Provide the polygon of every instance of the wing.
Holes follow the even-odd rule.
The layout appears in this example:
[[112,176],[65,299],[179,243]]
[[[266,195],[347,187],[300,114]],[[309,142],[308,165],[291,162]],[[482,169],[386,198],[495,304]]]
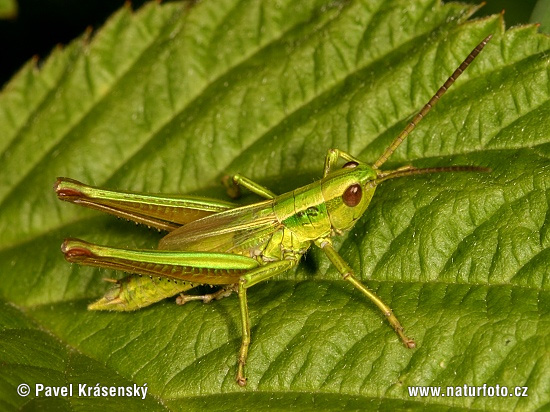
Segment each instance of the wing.
[[270,238],[273,233],[283,227],[276,217],[273,210],[273,199],[232,209],[194,221],[173,231],[159,241],[159,250],[216,252],[235,253],[254,256],[257,249]]

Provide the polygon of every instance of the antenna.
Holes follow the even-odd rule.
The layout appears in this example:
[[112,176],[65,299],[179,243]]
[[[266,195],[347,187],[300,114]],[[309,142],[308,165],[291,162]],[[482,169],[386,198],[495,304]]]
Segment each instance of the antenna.
[[445,166],[443,167],[417,168],[409,167],[387,172],[380,172],[377,178],[371,181],[369,186],[373,187],[387,180],[407,176],[436,173],[451,172],[491,172],[491,168],[476,166]]
[[488,35],[482,42],[477,45],[467,57],[438,90],[423,108],[416,114],[412,120],[398,136],[394,140],[372,166],[374,169],[378,169],[393,153],[413,130],[416,126],[427,114],[445,93],[448,89],[466,69],[474,59],[475,59],[492,37],[492,35]]

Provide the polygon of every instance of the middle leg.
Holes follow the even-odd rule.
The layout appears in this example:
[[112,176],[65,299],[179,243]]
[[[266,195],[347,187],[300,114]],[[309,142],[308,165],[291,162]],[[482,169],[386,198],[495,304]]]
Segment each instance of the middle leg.
[[265,187],[257,183],[246,177],[239,174],[236,174],[232,176],[226,175],[222,180],[222,182],[226,188],[227,192],[230,197],[235,198],[239,197],[240,193],[239,187],[241,186],[258,195],[266,199],[272,199],[278,196]]
[[238,286],[238,293],[240,302],[242,329],[242,341],[238,361],[237,383],[241,386],[245,386],[247,381],[244,375],[244,367],[246,363],[250,341],[250,321],[249,317],[246,291],[250,287],[258,283],[283,272],[289,269],[297,264],[297,260],[283,260],[281,261],[276,261],[252,270],[241,277]]

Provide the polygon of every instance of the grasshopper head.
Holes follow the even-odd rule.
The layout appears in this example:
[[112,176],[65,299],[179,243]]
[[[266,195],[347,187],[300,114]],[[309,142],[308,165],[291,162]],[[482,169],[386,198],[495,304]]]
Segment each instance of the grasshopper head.
[[412,119],[374,163],[370,166],[361,162],[352,161],[345,164],[342,169],[329,174],[322,180],[322,190],[330,219],[332,228],[337,231],[350,229],[366,210],[374,193],[377,184],[389,179],[399,177],[430,173],[462,171],[474,171],[487,172],[491,169],[481,167],[469,166],[456,166],[433,168],[417,169],[411,166],[404,167],[393,171],[381,171],[380,168],[439,100],[448,89],[476,57],[490,40],[493,35],[489,35],[479,43],[463,62],[416,115]]
[[456,166],[421,168],[416,168],[412,166],[405,166],[395,170],[383,171],[369,165],[352,161],[345,164],[343,168],[327,175],[322,181],[321,187],[332,229],[339,231],[344,231],[350,229],[366,210],[375,192],[377,185],[387,180],[402,177],[424,174],[448,172],[490,172],[490,168],[464,165]]
[[344,165],[342,169],[335,171],[324,178],[322,182],[322,191],[325,201],[332,228],[338,231],[344,231],[350,229],[363,214],[367,208],[374,194],[376,187],[377,171],[365,163],[349,162]]

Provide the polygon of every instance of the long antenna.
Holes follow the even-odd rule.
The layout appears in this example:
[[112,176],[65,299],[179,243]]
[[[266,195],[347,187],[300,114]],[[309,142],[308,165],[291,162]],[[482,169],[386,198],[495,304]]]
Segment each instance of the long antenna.
[[482,42],[477,45],[467,57],[446,81],[433,96],[425,106],[416,114],[412,120],[398,136],[394,140],[372,166],[374,169],[378,169],[393,153],[405,139],[414,129],[416,126],[427,114],[445,93],[448,89],[466,69],[482,50],[492,37],[492,35],[488,35]]
[[387,180],[406,176],[435,173],[454,172],[491,172],[490,168],[475,166],[446,166],[444,167],[416,168],[413,167],[400,169],[387,172],[381,172],[376,179],[372,180],[371,186],[375,186]]

